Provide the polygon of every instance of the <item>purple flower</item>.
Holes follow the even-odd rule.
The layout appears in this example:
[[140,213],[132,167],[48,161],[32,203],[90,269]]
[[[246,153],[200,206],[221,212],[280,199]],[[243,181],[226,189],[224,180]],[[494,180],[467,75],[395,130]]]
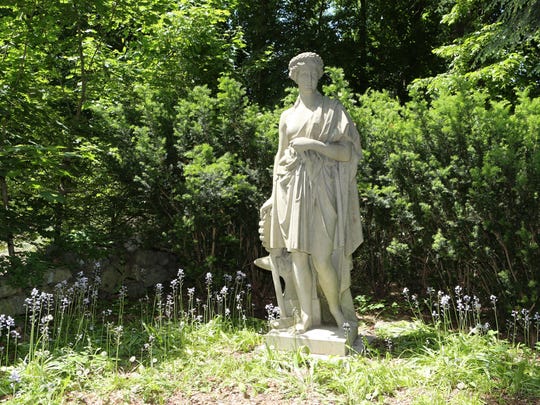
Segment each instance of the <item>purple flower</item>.
[[11,383],[20,383],[21,381],[21,377],[17,370],[12,370],[11,374],[10,375],[9,379]]
[[15,326],[15,322],[13,318],[11,316],[7,316],[6,318],[5,316],[5,326],[9,329]]
[[473,301],[472,299],[473,307],[476,311],[480,311],[481,307],[481,304],[479,298],[475,296],[473,296]]
[[444,308],[442,309],[447,309],[449,306],[450,300],[450,296],[448,295],[443,295],[440,299],[440,305]]
[[265,310],[266,308],[268,318],[270,321],[278,318],[280,314],[280,310],[279,307],[276,306],[276,307],[272,304],[270,303],[265,306]]
[[75,289],[79,290],[80,291],[85,291],[88,285],[88,278],[84,276],[84,274],[83,272],[79,272],[77,276],[78,277],[74,284]]
[[70,304],[70,300],[68,298],[64,297],[61,301],[61,311],[64,312]]
[[52,321],[53,320],[53,316],[49,314],[49,315],[44,316],[41,320],[42,325],[43,324],[46,324]]
[[173,295],[168,294],[166,298],[165,310],[165,314],[169,319],[171,316],[173,311],[174,305],[174,300],[172,296]]
[[247,277],[246,274],[241,271],[237,271],[236,276],[236,280],[237,282],[241,282]]

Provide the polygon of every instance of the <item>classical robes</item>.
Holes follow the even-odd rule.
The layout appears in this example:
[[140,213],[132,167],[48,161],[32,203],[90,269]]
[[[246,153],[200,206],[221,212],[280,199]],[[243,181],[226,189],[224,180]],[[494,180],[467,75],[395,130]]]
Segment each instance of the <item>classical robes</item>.
[[[297,137],[305,137],[328,143],[350,144],[352,153],[349,161],[343,162],[334,160],[314,151],[296,152],[290,145],[276,155],[274,173],[269,248],[285,248],[288,252],[299,251],[311,254],[321,249],[331,252],[334,266],[337,270],[341,293],[349,293],[352,252],[363,242],[356,175],[358,162],[362,154],[358,130],[340,102],[323,96],[323,102],[304,122],[296,133],[288,136],[287,144]],[[287,135],[280,132],[280,140]],[[347,319],[351,319],[352,314],[345,314]]]

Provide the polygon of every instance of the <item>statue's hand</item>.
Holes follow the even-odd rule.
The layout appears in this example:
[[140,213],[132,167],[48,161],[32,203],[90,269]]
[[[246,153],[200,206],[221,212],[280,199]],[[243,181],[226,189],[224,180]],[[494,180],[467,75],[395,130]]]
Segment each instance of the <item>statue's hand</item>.
[[270,212],[272,208],[273,203],[272,202],[272,198],[269,198],[262,206],[260,209],[260,214],[261,218],[262,218]]
[[293,147],[296,152],[302,152],[313,149],[314,145],[315,147],[315,141],[312,139],[304,137],[299,137],[294,139],[290,141],[290,146]]

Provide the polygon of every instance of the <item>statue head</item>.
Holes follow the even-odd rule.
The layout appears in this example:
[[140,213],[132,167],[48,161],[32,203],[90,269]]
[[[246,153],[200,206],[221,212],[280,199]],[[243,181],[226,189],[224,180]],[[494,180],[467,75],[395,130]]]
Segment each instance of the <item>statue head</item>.
[[311,68],[316,71],[318,76],[317,79],[321,78],[323,74],[323,70],[324,66],[322,58],[318,54],[311,52],[305,52],[296,56],[290,60],[289,65],[289,76],[293,81],[297,82],[297,75],[300,68],[306,66]]

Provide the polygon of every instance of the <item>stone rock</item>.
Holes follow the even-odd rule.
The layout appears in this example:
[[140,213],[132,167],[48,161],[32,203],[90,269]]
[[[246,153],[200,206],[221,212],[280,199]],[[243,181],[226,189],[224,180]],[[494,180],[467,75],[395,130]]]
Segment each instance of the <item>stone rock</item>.
[[158,260],[159,265],[164,266],[165,266],[169,265],[170,259],[169,255],[165,253],[162,252],[158,252],[160,253],[156,256],[157,262]]
[[79,260],[78,255],[72,252],[64,252],[62,255],[61,260],[62,262],[67,264],[71,266],[74,266],[79,264]]
[[155,252],[144,250],[140,250],[135,253],[134,259],[134,263],[143,268],[153,267],[156,261],[155,260]]
[[147,288],[155,286],[158,283],[162,283],[171,280],[174,276],[174,271],[171,277],[171,270],[161,266],[155,266],[148,268],[144,268],[137,266],[135,266],[133,274],[134,278],[139,281]]
[[13,316],[25,314],[26,309],[24,305],[26,296],[20,295],[14,295],[14,296],[7,298],[0,299],[0,314],[3,314]]
[[108,293],[112,293],[117,292],[124,279],[124,273],[114,266],[110,266],[103,270],[101,277],[102,284],[101,285],[102,290]]
[[173,279],[176,275],[177,269],[175,265],[175,260],[174,256],[168,253],[164,252],[145,250],[141,250],[136,253],[130,267],[128,277],[140,282],[147,288],[153,287],[158,283],[163,283]]
[[[64,253],[63,258],[70,263],[60,261],[57,268],[51,268],[46,271],[40,285],[31,286],[41,291],[53,292],[55,285],[65,280],[73,280],[79,271],[91,278],[96,271],[101,274],[101,293],[108,294],[116,294],[122,285],[126,286],[128,295],[133,298],[144,297],[148,291],[153,289],[157,283],[163,283],[167,287],[169,281],[176,277],[177,269],[177,258],[172,254],[166,252],[147,250],[139,250],[118,255],[114,255],[96,260],[89,260],[83,263],[76,255],[69,252]],[[24,313],[24,289],[12,287],[5,281],[5,277],[0,277],[0,313],[13,314]]]
[[140,242],[139,238],[132,238],[125,242],[124,247],[129,253],[132,253],[136,251],[140,245],[141,241]]
[[126,280],[124,284],[127,290],[127,295],[129,298],[133,298],[137,299],[143,297],[147,294],[147,287],[142,283],[138,281],[134,280]]
[[55,268],[57,269],[52,269],[47,271],[44,276],[44,283],[47,284],[56,284],[61,282],[65,280],[68,280],[72,278],[72,274],[71,271],[65,268]]
[[0,298],[3,298],[12,296],[17,294],[21,292],[23,290],[20,288],[16,288],[6,284],[5,280],[2,280],[2,285],[0,285]]

